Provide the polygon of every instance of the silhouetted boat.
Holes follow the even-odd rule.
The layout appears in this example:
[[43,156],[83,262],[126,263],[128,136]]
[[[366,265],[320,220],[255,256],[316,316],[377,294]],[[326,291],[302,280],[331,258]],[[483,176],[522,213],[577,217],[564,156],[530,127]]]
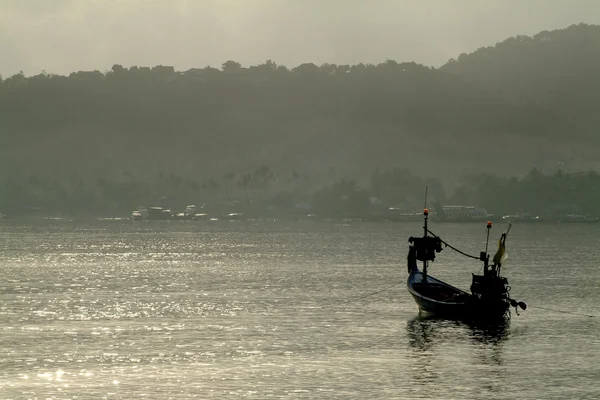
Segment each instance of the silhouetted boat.
[[[505,320],[510,318],[510,306],[526,309],[525,303],[516,301],[510,298],[509,293],[510,289],[507,279],[500,275],[501,265],[505,258],[505,242],[508,232],[502,234],[499,244],[499,248],[491,265],[486,243],[486,251],[480,253],[479,257],[472,256],[458,250],[430,232],[427,227],[428,217],[428,210],[424,209],[424,235],[420,237],[409,237],[408,269],[409,275],[407,282],[407,288],[422,312],[448,318],[466,320]],[[435,260],[435,254],[442,251],[442,245],[449,247],[468,257],[484,262],[484,270],[483,275],[473,275],[469,293],[433,277],[427,274],[428,262]],[[418,267],[418,261],[422,261],[423,265],[422,272]],[[492,223],[488,221],[488,240]]]

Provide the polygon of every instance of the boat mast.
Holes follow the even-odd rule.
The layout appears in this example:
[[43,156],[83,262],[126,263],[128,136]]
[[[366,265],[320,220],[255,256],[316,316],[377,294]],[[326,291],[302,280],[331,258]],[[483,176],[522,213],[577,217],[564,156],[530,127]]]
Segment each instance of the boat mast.
[[488,272],[489,264],[489,260],[488,247],[489,241],[490,231],[492,227],[492,221],[487,221],[487,226],[486,224],[487,230],[487,231],[485,253],[480,255],[480,259],[484,262],[484,276],[487,276]]
[[[424,207],[424,213],[423,211],[424,217],[424,238],[427,237],[428,233],[427,223],[428,221],[427,197],[428,191],[428,186],[426,186],[425,196]],[[426,257],[423,261],[423,282],[426,283],[427,281],[427,269],[428,263]]]

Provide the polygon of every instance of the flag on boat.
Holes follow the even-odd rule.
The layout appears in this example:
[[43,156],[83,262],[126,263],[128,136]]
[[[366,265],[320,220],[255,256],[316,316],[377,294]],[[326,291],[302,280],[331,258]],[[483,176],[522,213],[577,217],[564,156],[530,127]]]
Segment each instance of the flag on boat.
[[510,223],[506,233],[503,233],[499,241],[498,249],[496,253],[493,258],[493,263],[496,265],[502,264],[506,262],[508,258],[508,254],[506,251],[506,244],[505,244],[507,236],[512,226]]

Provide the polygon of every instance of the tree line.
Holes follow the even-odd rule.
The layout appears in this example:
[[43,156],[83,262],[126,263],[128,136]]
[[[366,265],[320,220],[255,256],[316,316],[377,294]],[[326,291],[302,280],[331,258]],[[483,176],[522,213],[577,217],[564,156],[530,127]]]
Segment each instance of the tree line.
[[310,176],[294,170],[285,175],[275,175],[267,165],[261,165],[253,171],[239,175],[232,173],[199,181],[172,174],[159,174],[153,180],[141,181],[135,179],[125,171],[117,177],[85,181],[75,173],[64,180],[46,179],[33,175],[26,180],[5,180],[0,182],[0,213],[11,215],[53,215],[126,216],[139,206],[163,206],[179,212],[188,204],[205,205],[208,212],[244,212],[259,216],[271,213],[289,216],[312,213],[325,217],[368,217],[390,213],[390,208],[399,212],[417,212],[421,210],[426,185],[432,202],[447,205],[476,205],[496,214],[530,213],[538,215],[555,215],[571,213],[598,214],[600,203],[600,174],[594,171],[569,173],[559,170],[547,174],[535,168],[523,176],[503,176],[483,174],[465,176],[454,188],[446,188],[439,179],[420,177],[403,168],[378,169],[372,172],[369,180],[362,184],[355,179],[336,179],[316,189],[311,189]]

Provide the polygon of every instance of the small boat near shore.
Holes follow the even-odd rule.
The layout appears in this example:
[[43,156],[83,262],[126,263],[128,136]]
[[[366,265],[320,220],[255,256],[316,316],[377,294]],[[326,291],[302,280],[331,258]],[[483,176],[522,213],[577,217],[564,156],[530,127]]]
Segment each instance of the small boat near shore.
[[171,210],[156,206],[152,207],[140,207],[139,209],[132,212],[131,219],[135,221],[150,220],[194,220],[196,215],[196,205],[187,205],[184,212],[176,213],[172,212]]
[[159,207],[142,207],[137,210],[133,211],[131,218],[135,221],[148,220],[170,220],[174,218],[170,210]]
[[[407,290],[412,296],[421,312],[445,318],[473,321],[500,321],[510,319],[510,308],[526,310],[526,303],[511,299],[509,293],[510,287],[506,278],[501,275],[501,267],[506,258],[505,243],[511,224],[506,232],[501,235],[498,251],[490,262],[490,255],[485,251],[478,256],[469,255],[457,249],[429,231],[428,226],[428,210],[424,209],[424,233],[422,237],[409,237],[409,241]],[[428,274],[429,262],[434,261],[436,254],[441,252],[445,245],[467,257],[483,262],[484,266],[482,275],[473,274],[470,289],[470,293],[442,281]],[[492,223],[487,222],[487,233],[488,241]],[[422,261],[422,271],[418,266],[418,261]]]

